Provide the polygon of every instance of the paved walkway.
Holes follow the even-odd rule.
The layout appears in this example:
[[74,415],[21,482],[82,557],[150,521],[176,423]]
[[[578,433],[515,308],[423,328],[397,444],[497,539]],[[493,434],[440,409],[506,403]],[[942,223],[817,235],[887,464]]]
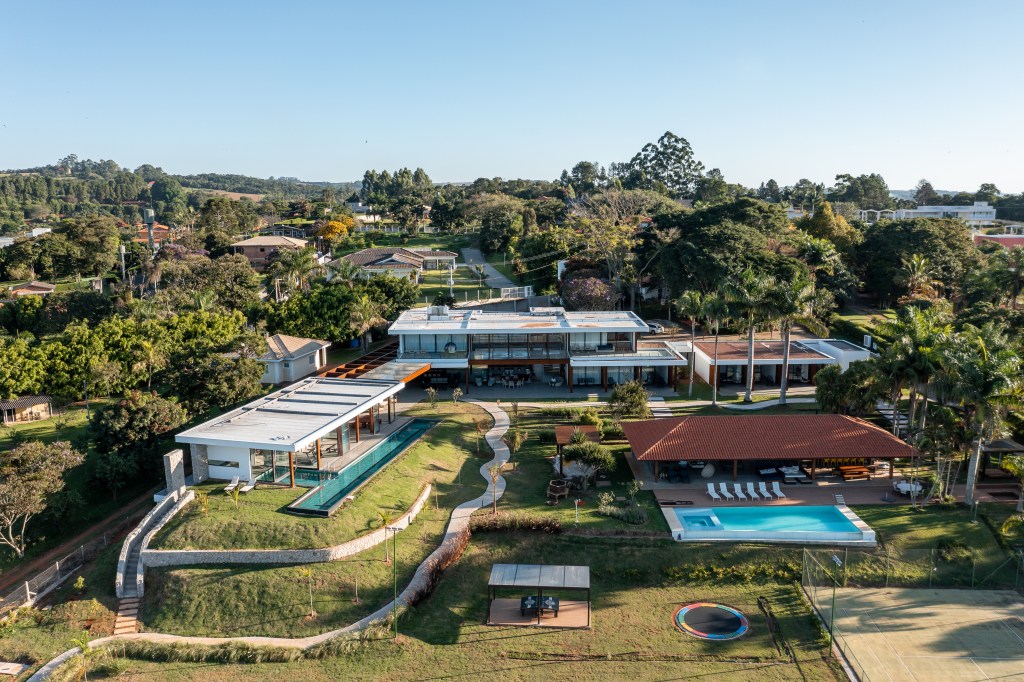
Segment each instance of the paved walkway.
[[[507,447],[502,439],[509,426],[508,414],[497,405],[466,399],[480,406],[491,414],[494,424],[485,436],[494,453],[494,458],[480,467],[480,473],[487,482],[487,488],[483,494],[464,503],[454,509],[442,543],[419,566],[409,584],[397,598],[398,606],[404,608],[427,586],[431,566],[449,544],[468,528],[471,515],[478,509],[491,503],[494,496],[500,499],[506,487],[504,477],[499,478],[496,485],[491,484],[488,469],[493,464],[505,465],[510,455]],[[121,641],[136,640],[177,644],[194,644],[212,646],[233,642],[255,645],[308,649],[340,635],[361,631],[373,623],[388,617],[396,606],[394,600],[373,613],[348,626],[314,636],[302,638],[262,637],[232,637],[228,638],[181,636],[150,632],[118,635],[97,639],[92,642],[92,647],[101,647]],[[81,652],[77,647],[58,655],[29,678],[30,682],[45,680],[69,660]]]
[[519,286],[513,282],[491,265],[487,263],[485,257],[479,249],[471,248],[463,248],[461,251],[465,263],[469,266],[482,265],[486,275],[486,283],[489,287],[498,289],[505,288],[510,288]]

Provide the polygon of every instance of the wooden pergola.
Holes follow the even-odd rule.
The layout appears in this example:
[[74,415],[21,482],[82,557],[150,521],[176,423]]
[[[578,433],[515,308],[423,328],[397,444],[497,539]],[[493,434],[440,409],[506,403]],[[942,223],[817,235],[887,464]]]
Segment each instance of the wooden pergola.
[[517,595],[536,596],[539,601],[543,600],[545,591],[562,592],[566,591],[585,592],[585,624],[567,618],[557,625],[568,627],[591,627],[591,599],[589,566],[519,564],[493,564],[488,584],[488,624],[503,624],[542,625],[541,610],[537,611],[536,622],[524,622],[516,617],[512,623],[505,619],[495,617],[495,602],[513,602],[514,611],[519,611],[519,599],[498,599],[498,591],[516,590]]

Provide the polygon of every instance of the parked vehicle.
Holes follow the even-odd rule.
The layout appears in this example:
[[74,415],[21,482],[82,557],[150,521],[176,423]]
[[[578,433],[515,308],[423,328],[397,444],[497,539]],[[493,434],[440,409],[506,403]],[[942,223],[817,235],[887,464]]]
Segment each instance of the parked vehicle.
[[664,327],[660,324],[656,322],[648,322],[649,333],[654,334],[661,334],[665,332]]

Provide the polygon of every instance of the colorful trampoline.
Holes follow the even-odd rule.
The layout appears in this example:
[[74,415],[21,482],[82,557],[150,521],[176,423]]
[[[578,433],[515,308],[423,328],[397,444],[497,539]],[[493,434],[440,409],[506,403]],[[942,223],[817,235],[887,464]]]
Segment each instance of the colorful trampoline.
[[711,640],[730,640],[742,636],[749,628],[749,624],[745,616],[737,610],[721,604],[699,602],[683,606],[677,609],[674,615],[674,622],[679,629],[694,637]]

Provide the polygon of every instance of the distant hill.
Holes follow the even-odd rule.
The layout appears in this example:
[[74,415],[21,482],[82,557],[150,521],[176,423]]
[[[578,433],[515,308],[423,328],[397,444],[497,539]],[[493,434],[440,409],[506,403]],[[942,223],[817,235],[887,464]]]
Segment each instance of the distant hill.
[[[910,189],[912,190],[890,190],[890,195],[894,198],[908,200],[913,200],[916,190]],[[940,195],[955,195],[962,191],[960,190],[951,190],[935,189],[936,193]],[[964,191],[969,191],[967,190],[961,190]]]

